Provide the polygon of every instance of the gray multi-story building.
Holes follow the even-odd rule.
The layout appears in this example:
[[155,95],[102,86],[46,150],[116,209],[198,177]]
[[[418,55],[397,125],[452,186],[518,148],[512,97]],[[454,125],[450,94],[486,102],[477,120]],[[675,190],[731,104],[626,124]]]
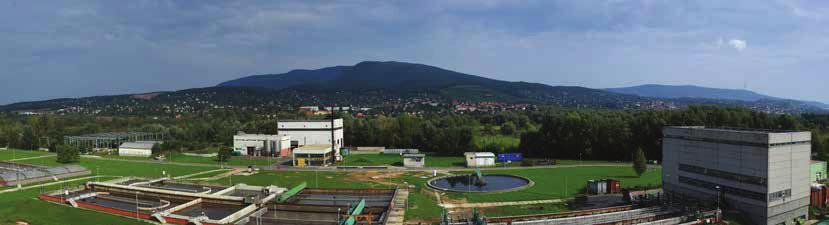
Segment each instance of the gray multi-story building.
[[663,188],[667,197],[672,199],[695,200],[707,203],[716,204],[718,196],[731,209],[738,210],[742,216],[751,221],[751,224],[794,224],[798,219],[807,219],[810,191],[809,170],[811,150],[811,132],[753,130],[725,128],[686,127],[668,127],[663,130]]

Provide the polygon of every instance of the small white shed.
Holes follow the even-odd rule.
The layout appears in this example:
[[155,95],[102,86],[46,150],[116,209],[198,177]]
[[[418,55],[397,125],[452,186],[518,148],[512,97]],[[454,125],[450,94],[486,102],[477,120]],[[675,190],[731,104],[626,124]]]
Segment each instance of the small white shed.
[[118,152],[120,156],[129,156],[146,157],[150,157],[152,153],[152,149],[153,145],[161,142],[149,141],[138,141],[136,142],[125,142],[119,146]]
[[496,158],[495,154],[490,152],[468,152],[464,154],[466,159],[467,167],[495,167]]

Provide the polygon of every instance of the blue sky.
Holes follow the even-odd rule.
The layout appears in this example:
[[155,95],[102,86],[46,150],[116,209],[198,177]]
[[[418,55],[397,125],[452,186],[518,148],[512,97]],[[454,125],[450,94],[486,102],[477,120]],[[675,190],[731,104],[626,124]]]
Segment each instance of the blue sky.
[[762,93],[780,97],[829,102],[829,77],[829,1],[764,1],[750,0],[710,1],[654,0],[492,1],[488,0],[346,1],[283,0],[279,1],[169,0],[91,1],[49,1],[7,0],[0,4],[0,80],[0,104],[43,99],[172,90],[209,86],[228,80],[253,74],[280,73],[299,68],[311,69],[335,65],[352,65],[365,60],[417,62],[497,79],[604,88],[654,83],[663,84],[688,84],[724,88],[748,88]]

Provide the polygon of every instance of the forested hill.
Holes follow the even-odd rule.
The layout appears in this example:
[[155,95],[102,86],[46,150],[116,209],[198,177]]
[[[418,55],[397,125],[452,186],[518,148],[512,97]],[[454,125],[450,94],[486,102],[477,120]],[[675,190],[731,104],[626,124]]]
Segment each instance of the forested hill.
[[219,109],[244,110],[265,113],[277,111],[291,111],[302,105],[328,106],[333,105],[372,110],[368,113],[427,112],[443,113],[457,111],[493,112],[549,106],[572,108],[637,109],[667,109],[684,108],[691,105],[713,105],[736,106],[769,113],[826,113],[827,110],[814,105],[792,100],[768,99],[749,101],[723,97],[719,98],[708,98],[696,96],[670,96],[651,97],[582,87],[564,86],[553,86],[536,83],[503,81],[452,71],[428,65],[399,62],[377,62],[369,61],[350,66],[336,66],[313,70],[295,70],[281,74],[255,75],[225,82],[213,87],[190,89],[178,91],[79,98],[16,103],[0,107],[0,111],[46,112],[109,115],[170,115]]
[[316,70],[295,70],[282,74],[259,75],[246,77],[218,84],[222,87],[258,87],[279,90],[293,90],[303,92],[323,93],[328,92],[364,92],[379,91],[396,95],[404,95],[414,93],[422,93],[435,95],[448,99],[466,101],[494,101],[516,103],[533,103],[569,106],[587,106],[617,108],[621,108],[650,99],[624,94],[618,94],[600,90],[581,87],[551,86],[543,84],[522,82],[509,82],[456,72],[428,65],[399,62],[381,62],[367,61],[351,66],[340,66],[324,68]]

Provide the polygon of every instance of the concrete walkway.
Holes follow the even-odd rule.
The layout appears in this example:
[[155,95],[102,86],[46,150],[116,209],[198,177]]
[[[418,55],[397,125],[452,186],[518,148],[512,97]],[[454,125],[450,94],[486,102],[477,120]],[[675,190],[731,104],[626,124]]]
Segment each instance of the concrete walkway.
[[501,202],[494,202],[472,203],[446,203],[438,204],[442,207],[447,209],[464,208],[477,208],[500,207],[505,206],[528,205],[543,204],[558,203],[562,203],[570,199],[550,199],[548,200],[541,200],[523,201]]
[[192,174],[175,177],[172,178],[174,179],[184,179],[200,175],[216,172],[222,171],[226,171],[230,169],[218,169],[216,170],[212,170],[195,173]]
[[397,194],[392,201],[392,205],[387,221],[386,225],[403,225],[405,218],[405,214],[409,193],[408,189],[399,189]]
[[32,157],[24,158],[16,158],[18,159],[6,160],[9,161],[21,161],[33,159],[44,158],[50,157],[54,157],[57,155],[51,154],[47,155],[45,155]]
[[66,180],[59,181],[34,185],[21,187],[22,188],[14,188],[0,191],[0,194],[13,192],[31,189],[45,186],[49,186],[59,184],[83,180],[98,178],[103,178],[110,177],[108,178],[116,177],[120,177],[118,176],[112,176],[100,175],[102,176],[97,176],[83,177]]

